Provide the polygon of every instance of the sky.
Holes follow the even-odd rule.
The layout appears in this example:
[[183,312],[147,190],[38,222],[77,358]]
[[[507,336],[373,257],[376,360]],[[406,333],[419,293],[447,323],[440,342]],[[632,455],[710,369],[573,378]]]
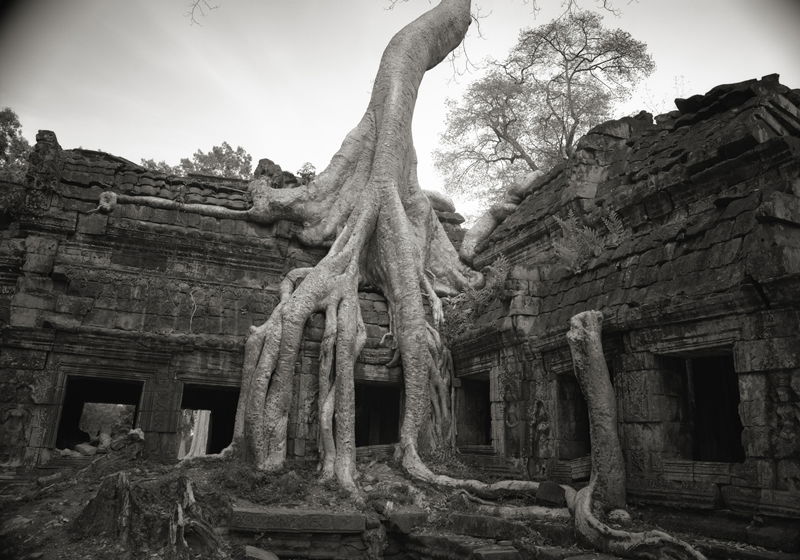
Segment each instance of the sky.
[[[192,25],[186,15],[188,0],[0,0],[0,107],[10,106],[19,116],[25,136],[33,143],[37,129],[54,130],[63,148],[100,149],[136,162],[147,157],[175,164],[198,149],[206,151],[224,141],[244,148],[257,160],[266,156],[291,172],[308,160],[321,170],[365,111],[382,50],[395,32],[435,3],[427,0],[409,0],[390,9],[388,0],[208,0],[217,7],[199,18],[200,25]],[[669,111],[674,97],[703,93],[715,86],[779,72],[783,84],[800,89],[800,0],[616,0],[620,15],[605,14],[605,26],[622,28],[647,44],[658,68],[620,109],[620,116],[643,109]],[[470,60],[478,64],[487,57],[502,58],[513,45],[521,29],[545,24],[561,12],[560,0],[538,0],[538,12],[525,0],[475,0],[481,13],[479,37],[473,26],[464,45]],[[414,140],[418,155],[420,182],[425,189],[441,190],[444,182],[433,166],[431,155],[445,126],[445,99],[458,96],[479,72],[460,75],[446,62],[425,75],[414,115]],[[457,200],[457,206],[469,213],[471,201]],[[592,0],[581,0],[583,8],[597,6]]]

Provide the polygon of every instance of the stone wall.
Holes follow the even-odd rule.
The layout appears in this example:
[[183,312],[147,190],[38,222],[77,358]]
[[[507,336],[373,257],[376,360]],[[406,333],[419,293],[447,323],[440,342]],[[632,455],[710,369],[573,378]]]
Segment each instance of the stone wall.
[[[47,460],[56,443],[70,378],[133,382],[125,387],[140,391],[136,424],[144,430],[149,454],[169,460],[176,456],[181,400],[185,385],[238,390],[244,339],[250,326],[262,323],[276,305],[278,282],[289,269],[316,264],[325,252],[301,246],[293,238],[293,225],[282,221],[267,227],[242,220],[221,219],[133,204],[118,205],[110,215],[95,212],[101,192],[108,191],[134,196],[144,195],[244,210],[251,204],[246,182],[233,179],[165,176],[109,154],[85,150],[62,150],[53,132],[39,132],[22,203],[13,213],[6,212],[0,225],[0,382],[2,435],[0,463],[9,466]],[[290,413],[289,452],[291,459],[316,457],[316,369],[322,326],[322,316],[310,320],[295,382],[294,403]],[[366,293],[360,297],[369,340],[356,368],[356,381],[399,384],[400,369],[386,370],[390,352],[378,344],[389,323],[385,304],[379,295]],[[441,214],[456,234],[459,217],[451,212]]]
[[[618,399],[620,427],[631,499],[715,507],[779,516],[800,517],[800,334],[800,91],[781,86],[774,75],[762,79],[715,88],[705,95],[678,101],[679,110],[654,119],[647,114],[602,124],[581,140],[574,157],[537,181],[516,209],[479,248],[476,266],[489,264],[502,253],[514,263],[503,296],[453,350],[457,377],[487,372],[492,376],[493,406],[507,406],[505,384],[524,415],[522,432],[510,435],[502,414],[493,415],[494,448],[505,454],[510,438],[521,438],[520,456],[532,476],[575,480],[586,476],[585,462],[561,456],[580,411],[562,398],[564,376],[573,376],[565,335],[571,315],[593,308],[604,312],[604,345]],[[716,405],[695,402],[711,383],[697,367],[714,363],[728,364],[739,401],[732,409],[742,428],[730,427],[743,450],[743,459],[700,461],[695,450],[701,416]],[[607,240],[606,246],[577,266],[567,267],[552,246],[563,236],[554,214],[566,219],[569,211]],[[612,244],[602,219],[611,217],[611,210],[622,219],[625,234]]]

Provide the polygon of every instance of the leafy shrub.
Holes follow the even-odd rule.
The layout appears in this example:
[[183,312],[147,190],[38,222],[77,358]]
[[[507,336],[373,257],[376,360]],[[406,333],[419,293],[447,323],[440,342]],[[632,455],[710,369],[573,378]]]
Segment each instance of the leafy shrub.
[[501,255],[485,270],[485,285],[479,289],[470,288],[455,296],[443,300],[443,310],[445,318],[441,331],[447,341],[452,341],[473,327],[477,319],[487,310],[489,306],[501,293],[510,269],[510,263],[505,256]]
[[558,260],[568,269],[573,272],[579,272],[592,259],[601,255],[605,249],[616,246],[631,234],[625,228],[620,218],[613,210],[609,211],[608,215],[601,218],[606,230],[605,234],[581,223],[575,215],[572,209],[569,209],[566,218],[562,219],[557,216],[553,216],[560,228],[562,235],[560,239],[553,241],[553,246]]

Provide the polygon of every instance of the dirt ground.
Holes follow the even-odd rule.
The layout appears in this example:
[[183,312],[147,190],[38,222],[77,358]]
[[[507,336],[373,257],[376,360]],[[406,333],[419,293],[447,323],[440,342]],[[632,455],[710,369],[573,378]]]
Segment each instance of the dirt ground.
[[[280,472],[266,474],[231,460],[209,457],[168,465],[142,459],[140,448],[135,445],[106,455],[99,455],[85,467],[43,472],[43,476],[31,477],[0,492],[0,558],[18,560],[75,560],[177,558],[169,545],[169,521],[174,511],[179,481],[190,480],[200,513],[210,527],[227,527],[232,502],[241,499],[257,504],[348,512],[359,511],[375,519],[403,505],[425,510],[429,521],[421,532],[425,534],[446,533],[452,529],[450,519],[454,512],[475,512],[475,497],[461,491],[436,487],[410,480],[394,463],[373,461],[359,464],[361,499],[355,499],[332,482],[319,482],[316,465],[307,463],[288,466]],[[84,513],[105,480],[118,478],[118,473],[126,473],[130,482],[132,506],[136,511],[125,543],[121,542],[118,527],[110,517],[93,518]],[[572,535],[570,520],[549,527],[549,532],[536,525],[526,525],[513,545],[531,551],[531,558],[537,557],[536,547],[553,545],[558,535]],[[211,550],[189,540],[190,548],[183,551],[181,558],[231,558],[233,552],[222,531],[218,548]],[[658,519],[650,512],[631,508],[634,530],[656,527]],[[460,477],[475,477],[476,473],[454,459],[445,464],[435,465],[436,470]],[[771,558],[769,552],[732,543],[725,550],[740,550],[739,558]],[[501,505],[533,505],[534,495],[502,496],[497,503]],[[582,553],[574,542],[557,542],[560,547]]]
[[[98,525],[87,527],[80,514],[97,494],[103,480],[120,472],[127,473],[132,488],[144,489],[135,495],[151,517],[168,519],[175,500],[174,485],[182,476],[191,481],[195,497],[211,526],[225,527],[233,500],[241,498],[256,504],[323,509],[327,511],[360,511],[374,516],[393,507],[413,504],[428,512],[431,528],[443,524],[447,514],[457,508],[469,508],[451,491],[411,482],[395,464],[374,461],[359,464],[360,483],[364,491],[362,500],[355,500],[334,482],[319,482],[316,465],[307,463],[289,466],[280,472],[266,474],[232,461],[215,458],[204,458],[168,465],[142,459],[136,450],[97,456],[88,466],[54,471],[43,471],[43,475],[6,489],[0,497],[0,558],[19,560],[64,560],[122,558],[164,558],[162,527],[154,527],[152,518],[144,527],[136,528],[124,546],[114,533]],[[200,550],[193,554],[196,558],[229,556],[231,551],[223,547],[217,555]],[[455,474],[463,474],[469,469],[457,463],[443,466]]]

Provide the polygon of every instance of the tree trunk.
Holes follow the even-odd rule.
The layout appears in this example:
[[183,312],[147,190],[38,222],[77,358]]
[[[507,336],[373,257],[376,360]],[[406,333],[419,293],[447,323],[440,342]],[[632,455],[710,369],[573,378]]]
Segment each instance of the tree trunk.
[[211,412],[208,410],[195,410],[193,413],[193,420],[192,435],[190,447],[184,458],[189,459],[206,455],[208,444],[209,429]]
[[[433,415],[434,434],[442,444],[452,445],[452,414],[447,396],[449,376],[442,373],[442,349],[436,331],[442,319],[440,295],[455,295],[469,286],[480,286],[483,276],[462,263],[417,181],[416,158],[411,138],[411,120],[421,77],[460,44],[471,22],[470,0],[444,0],[396,34],[385,48],[366,112],[326,168],[311,183],[292,189],[273,189],[265,178],[255,179],[249,186],[253,201],[251,209],[239,211],[201,204],[187,204],[151,196],[137,197],[103,193],[98,211],[111,212],[116,204],[144,204],[223,218],[244,219],[267,223],[286,219],[304,224],[297,236],[301,244],[329,246],[328,254],[314,267],[290,271],[280,285],[280,301],[265,324],[252,328],[245,345],[242,382],[232,445],[224,453],[235,453],[264,470],[279,469],[286,461],[288,411],[291,401],[291,382],[306,320],[314,312],[324,312],[329,321],[337,317],[336,327],[328,323],[320,361],[320,446],[324,477],[334,473],[340,484],[353,492],[353,395],[352,368],[361,349],[364,329],[357,306],[358,285],[368,284],[381,290],[387,301],[392,330],[402,364],[405,390],[398,453],[404,467],[416,477],[456,486],[463,482],[435,475],[422,462],[417,451],[420,431]],[[497,486],[464,480],[468,488],[490,491]],[[432,325],[427,322],[423,298],[434,312]],[[536,482],[521,484],[535,490]]]
[[[73,530],[82,537],[104,536],[114,538],[124,547],[142,557],[149,556],[148,552],[155,552],[161,557],[172,559],[203,557],[218,557],[223,545],[195,499],[192,484],[186,477],[180,476],[177,480],[166,478],[152,480],[136,485],[131,483],[127,472],[122,471],[104,478],[97,492],[74,522]],[[186,538],[190,533],[193,537],[191,547]],[[164,505],[171,515],[164,515]]]
[[588,406],[590,430],[592,476],[595,481],[595,499],[611,509],[626,507],[626,497],[624,460],[618,435],[616,399],[603,352],[601,337],[603,315],[597,311],[586,311],[572,317],[567,337],[572,356],[575,374]]
[[[232,445],[225,453],[235,453],[264,470],[281,468],[286,459],[287,424],[295,364],[306,320],[315,312],[325,312],[326,323],[320,357],[319,384],[320,450],[323,476],[334,476],[343,487],[355,494],[353,366],[364,344],[365,330],[358,303],[358,285],[367,284],[380,290],[387,300],[391,329],[403,367],[405,395],[398,456],[411,476],[436,484],[469,489],[486,496],[496,492],[537,490],[536,481],[504,481],[488,484],[475,480],[460,480],[432,473],[419,458],[418,445],[422,425],[429,424],[435,441],[452,442],[452,412],[448,410],[448,361],[437,331],[442,319],[441,295],[452,295],[482,283],[482,276],[461,262],[417,180],[415,155],[411,139],[411,117],[423,74],[441,61],[461,43],[471,21],[469,0],[443,0],[396,34],[384,51],[368,108],[358,125],[349,133],[327,168],[308,184],[293,189],[273,189],[266,179],[257,179],[249,184],[254,206],[244,212],[200,204],[186,204],[157,197],[135,197],[103,192],[98,211],[111,212],[116,204],[142,204],[223,218],[244,219],[267,223],[286,219],[304,224],[297,237],[303,244],[329,246],[328,254],[314,267],[291,270],[280,284],[280,301],[265,324],[252,327],[245,345],[242,382]],[[600,314],[577,316],[570,340],[576,363],[576,373],[590,406],[594,472],[589,486],[578,493],[566,492],[576,513],[576,526],[585,539],[604,549],[635,557],[650,547],[686,552],[686,557],[703,558],[690,547],[661,533],[631,533],[608,528],[593,514],[591,497],[597,485],[605,505],[624,505],[624,478],[616,430],[616,410],[599,339]],[[170,527],[171,542],[178,546],[188,499],[183,494]],[[423,299],[427,299],[433,316],[433,325],[427,321]]]
[[590,427],[592,472],[589,485],[570,498],[573,502],[576,532],[579,538],[597,549],[616,555],[633,558],[675,560],[684,559],[705,560],[704,556],[688,544],[660,531],[632,532],[607,526],[601,519],[603,510],[625,507],[625,479],[624,462],[617,430],[616,398],[606,364],[601,341],[603,314],[597,311],[586,311],[571,317],[567,338],[573,359],[574,371],[588,406]]

